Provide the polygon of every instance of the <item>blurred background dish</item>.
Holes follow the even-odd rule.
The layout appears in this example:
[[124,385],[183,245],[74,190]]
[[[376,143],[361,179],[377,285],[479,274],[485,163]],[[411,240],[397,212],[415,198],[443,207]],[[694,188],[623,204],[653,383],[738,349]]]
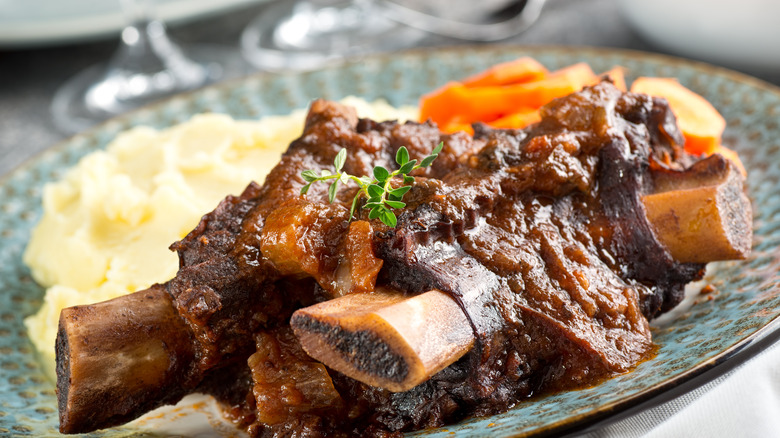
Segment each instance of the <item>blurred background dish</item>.
[[780,42],[780,2],[776,0],[713,1],[709,0],[655,0],[651,1],[619,0],[621,12],[640,35],[658,47],[683,56],[730,66],[736,68],[746,68],[770,71],[780,71],[780,52],[777,47]]
[[[96,40],[116,35],[127,24],[118,0],[70,0],[66,1],[52,0],[0,0],[0,49],[15,49],[64,45]],[[269,0],[157,0],[158,17],[166,22],[184,23],[192,20],[230,11],[251,5],[267,2]]]

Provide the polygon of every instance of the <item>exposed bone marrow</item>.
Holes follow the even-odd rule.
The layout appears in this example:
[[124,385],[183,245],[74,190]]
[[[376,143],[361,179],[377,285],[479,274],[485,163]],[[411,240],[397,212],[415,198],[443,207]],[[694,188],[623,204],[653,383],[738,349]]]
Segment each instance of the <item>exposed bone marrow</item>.
[[298,310],[291,319],[291,325],[308,354],[332,368],[367,384],[398,392],[411,389],[464,355],[476,341],[464,312],[448,294],[434,290],[412,297],[388,293],[352,294]]

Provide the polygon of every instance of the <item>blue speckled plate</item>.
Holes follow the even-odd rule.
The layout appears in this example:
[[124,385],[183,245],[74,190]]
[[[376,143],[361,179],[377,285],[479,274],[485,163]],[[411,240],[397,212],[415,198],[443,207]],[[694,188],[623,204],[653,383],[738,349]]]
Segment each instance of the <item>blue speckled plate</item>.
[[[718,291],[703,297],[672,321],[654,326],[654,339],[658,346],[658,356],[639,365],[636,370],[588,389],[561,393],[521,403],[508,413],[419,433],[428,436],[444,437],[456,433],[460,436],[526,436],[560,431],[618,413],[693,378],[727,359],[731,361],[740,350],[773,332],[780,323],[780,195],[780,90],[757,80],[722,69],[678,59],[633,52],[579,48],[493,46],[410,52],[369,58],[344,66],[311,73],[281,76],[261,75],[186,94],[109,122],[65,142],[32,160],[0,183],[0,233],[2,244],[0,248],[0,435],[56,435],[57,419],[54,387],[41,370],[22,323],[24,317],[36,311],[44,291],[33,282],[20,257],[40,211],[42,185],[61,176],[64,170],[90,151],[103,147],[119,132],[138,123],[164,128],[205,111],[228,113],[237,118],[255,118],[272,114],[285,114],[317,97],[336,99],[353,94],[369,99],[384,98],[394,105],[415,104],[419,95],[452,79],[465,76],[498,62],[530,54],[551,69],[586,60],[598,73],[618,64],[628,68],[629,80],[640,75],[677,77],[683,84],[702,94],[721,111],[728,123],[724,141],[739,152],[749,172],[748,185],[755,208],[754,252],[748,261],[723,263],[707,279]],[[139,436],[146,433],[128,427],[91,435],[98,436]]]

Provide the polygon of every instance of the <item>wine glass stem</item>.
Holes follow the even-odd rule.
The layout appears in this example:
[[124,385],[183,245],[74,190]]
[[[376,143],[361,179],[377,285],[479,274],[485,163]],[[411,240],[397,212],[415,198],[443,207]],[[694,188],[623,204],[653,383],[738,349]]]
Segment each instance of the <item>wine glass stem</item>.
[[278,22],[276,31],[274,35],[274,43],[281,48],[326,51],[336,53],[344,53],[358,45],[364,44],[379,33],[384,33],[386,25],[372,26],[376,20],[373,0],[297,0],[292,9],[291,14]]
[[123,108],[141,99],[152,99],[169,94],[173,91],[194,88],[206,82],[208,78],[208,73],[205,67],[188,59],[183,53],[179,46],[169,39],[163,23],[153,18],[153,8],[150,0],[120,0],[128,25],[122,30],[119,48],[109,63],[105,79],[88,91],[86,97],[87,104],[94,108],[99,108],[112,113],[121,112]]
[[122,32],[122,44],[126,49],[124,54],[120,53],[114,65],[120,68],[124,67],[131,71],[152,71],[168,70],[180,84],[186,87],[202,83],[205,79],[202,67],[188,59],[183,53],[180,47],[168,37],[164,24],[154,18],[153,7],[151,0],[120,0],[128,25]]
[[119,0],[125,18],[128,23],[142,23],[150,21],[151,17],[153,17],[151,0]]

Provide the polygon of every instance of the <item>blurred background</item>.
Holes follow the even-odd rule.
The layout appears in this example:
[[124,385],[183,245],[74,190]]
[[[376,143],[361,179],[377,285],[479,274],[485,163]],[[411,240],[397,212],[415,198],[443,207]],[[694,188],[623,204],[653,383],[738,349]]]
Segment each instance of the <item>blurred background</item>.
[[[708,2],[701,0],[640,2],[628,0],[489,0],[478,3],[466,0],[312,0],[308,1],[278,0],[74,0],[63,2],[52,0],[0,1],[0,176],[7,173],[27,158],[89,125],[76,123],[55,113],[76,110],[74,80],[93,84],[105,76],[108,61],[121,68],[155,69],[155,65],[138,65],[137,52],[161,52],[164,57],[177,56],[176,46],[169,47],[167,39],[159,40],[161,28],[149,25],[155,17],[166,23],[167,33],[196,62],[207,67],[202,71],[187,70],[189,59],[175,60],[183,74],[155,77],[155,81],[173,93],[171,77],[181,82],[173,85],[186,88],[264,70],[284,71],[316,68],[343,55],[419,47],[477,44],[577,45],[622,48],[678,55],[720,64],[780,85],[780,53],[771,47],[779,41],[778,28],[767,21],[780,15],[780,3],[769,0],[745,0],[738,8],[717,6],[731,2]],[[134,106],[103,99],[100,119]],[[334,26],[355,27],[350,35],[331,35]],[[121,31],[127,24],[135,24],[135,32]],[[765,12],[749,15],[753,6]],[[70,87],[70,96],[63,96],[63,87]],[[740,41],[739,36],[750,35],[750,41]],[[83,73],[92,67],[91,76]]]

